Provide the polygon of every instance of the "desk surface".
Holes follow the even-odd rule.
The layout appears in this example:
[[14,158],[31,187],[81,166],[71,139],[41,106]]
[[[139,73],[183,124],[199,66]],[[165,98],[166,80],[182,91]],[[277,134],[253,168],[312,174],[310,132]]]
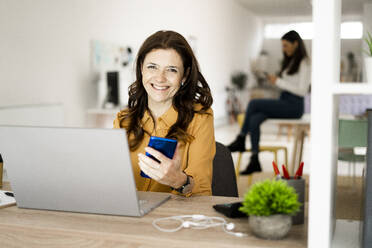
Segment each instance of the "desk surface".
[[307,247],[307,224],[293,226],[289,234],[284,240],[274,241],[259,239],[252,235],[249,230],[247,219],[227,219],[236,225],[235,231],[247,233],[248,236],[241,238],[230,235],[224,232],[221,227],[210,228],[205,230],[183,229],[174,233],[164,233],[157,230],[152,226],[152,221],[157,218],[179,215],[192,214],[202,214],[210,216],[223,216],[213,210],[212,204],[232,202],[239,200],[238,198],[222,197],[210,197],[206,196],[185,198],[173,195],[171,199],[142,218],[101,215],[39,210],[21,209],[14,206],[0,209],[0,247],[103,247],[107,248],[114,247],[256,247],[292,247]]

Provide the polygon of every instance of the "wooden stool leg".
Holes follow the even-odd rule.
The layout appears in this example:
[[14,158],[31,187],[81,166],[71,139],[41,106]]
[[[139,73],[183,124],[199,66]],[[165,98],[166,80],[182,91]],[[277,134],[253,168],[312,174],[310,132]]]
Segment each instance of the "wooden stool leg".
[[[302,128],[301,130],[300,137],[300,147],[299,156],[298,165],[295,166],[299,166],[299,163],[303,162],[302,161],[303,148],[304,142],[305,133],[305,129]],[[294,174],[294,171],[293,172]]]
[[292,126],[293,125],[289,124],[287,126],[287,139],[289,142],[292,135]]
[[282,149],[284,150],[285,164],[285,165],[288,170],[288,157],[287,148]]
[[252,180],[253,176],[252,175],[248,175],[248,183],[247,181],[248,185],[249,187],[252,183]]
[[305,134],[308,138],[309,140],[310,138],[310,127],[308,126],[307,125]]
[[282,131],[282,126],[283,128],[282,124],[279,124],[277,136],[277,139],[279,139],[281,135]]
[[300,127],[297,125],[296,124],[295,131],[295,139],[293,147],[293,151],[291,165],[288,166],[290,170],[289,172],[293,175],[295,166],[297,165],[298,149],[299,144],[300,140]]
[[238,180],[240,173],[239,175],[240,170],[240,166],[242,155],[244,153],[240,152],[239,151],[238,159],[235,171],[236,175],[236,179]]

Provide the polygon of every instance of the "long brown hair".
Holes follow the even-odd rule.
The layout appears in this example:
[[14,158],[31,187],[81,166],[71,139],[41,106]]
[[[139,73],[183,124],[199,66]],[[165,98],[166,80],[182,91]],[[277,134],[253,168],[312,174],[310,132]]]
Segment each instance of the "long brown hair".
[[296,41],[298,42],[298,46],[296,50],[292,56],[288,56],[283,52],[284,59],[283,59],[281,67],[280,76],[282,76],[283,71],[287,69],[289,67],[287,74],[292,75],[298,72],[300,64],[302,60],[303,59],[308,57],[304,43],[302,39],[296,31],[292,30],[282,36],[281,40],[285,40],[290,42],[293,43]]
[[[148,53],[155,49],[173,49],[179,54],[182,59],[186,79],[173,98],[172,105],[178,113],[177,121],[169,129],[166,137],[170,138],[174,138],[182,142],[191,142],[193,138],[187,131],[188,126],[192,120],[195,113],[199,113],[204,114],[209,109],[213,102],[209,86],[200,71],[198,63],[194,54],[190,46],[184,37],[178,33],[173,31],[158,31],[146,39],[139,50],[136,61],[136,80],[129,88],[129,92],[128,109],[120,112],[119,115],[120,125],[123,127],[124,122],[130,121],[127,127],[128,138],[132,134],[133,138],[129,140],[129,146],[132,151],[136,149],[142,140],[145,132],[142,127],[141,120],[147,110],[155,124],[154,119],[148,106],[148,96],[142,82],[142,66],[145,58]],[[195,104],[201,104],[202,108],[198,110],[195,108]]]

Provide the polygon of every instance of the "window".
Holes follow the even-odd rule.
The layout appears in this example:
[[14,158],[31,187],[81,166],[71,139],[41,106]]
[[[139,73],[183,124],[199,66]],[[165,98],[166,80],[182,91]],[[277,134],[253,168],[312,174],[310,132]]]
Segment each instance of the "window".
[[363,24],[360,22],[344,22],[342,23],[341,24],[341,39],[361,39],[363,35]]
[[[264,28],[264,39],[279,39],[287,32],[291,30],[296,30],[300,35],[304,39],[313,39],[313,22],[297,22],[299,23],[275,24],[266,24]],[[341,39],[361,39],[363,34],[363,24],[360,22],[343,22],[341,25]]]

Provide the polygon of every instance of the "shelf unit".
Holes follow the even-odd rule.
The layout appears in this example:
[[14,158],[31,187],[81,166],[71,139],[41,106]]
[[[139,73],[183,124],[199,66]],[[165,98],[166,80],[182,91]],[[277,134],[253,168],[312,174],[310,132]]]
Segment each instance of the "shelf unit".
[[332,93],[335,95],[344,95],[346,94],[350,95],[352,94],[356,94],[360,95],[361,94],[365,94],[372,95],[372,84],[370,83],[362,82],[360,83],[342,83],[334,85],[333,84]]
[[334,215],[335,185],[337,173],[338,116],[339,112],[338,107],[339,95],[350,94],[372,94],[372,84],[362,83],[339,83],[340,39],[341,5],[341,0],[313,0],[313,13],[314,33],[312,53],[312,98],[311,107],[312,111],[311,116],[311,157],[309,199],[309,211],[308,248],[329,248],[338,243],[337,237],[347,236],[348,228],[342,228],[342,226],[337,226],[343,222],[336,219]]

